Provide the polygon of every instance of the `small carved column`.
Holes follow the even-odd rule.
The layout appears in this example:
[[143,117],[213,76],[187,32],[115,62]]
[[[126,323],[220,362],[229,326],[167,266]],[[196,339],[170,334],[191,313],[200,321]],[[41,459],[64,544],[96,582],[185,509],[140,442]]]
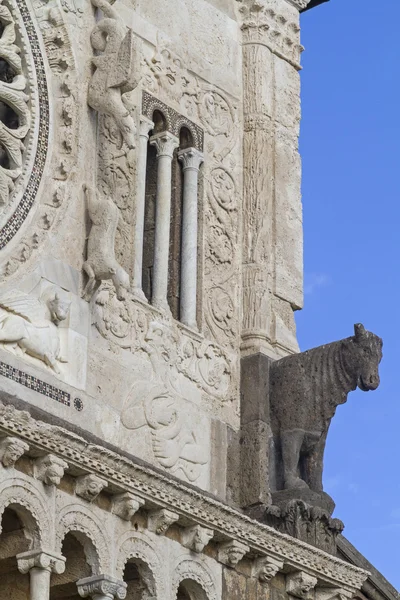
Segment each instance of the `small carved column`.
[[180,319],[183,323],[193,328],[197,328],[196,317],[197,281],[197,257],[198,235],[198,221],[197,217],[198,213],[198,177],[200,166],[204,159],[204,154],[194,148],[189,148],[180,151],[177,156],[183,165],[183,175],[184,179],[183,190],[182,246],[181,259],[181,278]]
[[50,581],[51,573],[62,574],[65,569],[65,558],[59,555],[43,551],[40,549],[22,553],[17,556],[18,569],[21,573],[25,574],[29,572],[30,576],[30,600],[48,600],[50,593]]
[[79,595],[83,598],[89,597],[93,600],[122,600],[126,598],[127,590],[127,584],[122,581],[106,575],[97,575],[76,581]]
[[154,123],[142,115],[140,123],[139,141],[137,167],[136,215],[134,247],[133,292],[145,301],[145,296],[142,289],[143,248],[145,209],[146,170],[147,164],[147,146],[149,138],[149,132],[154,127]]
[[167,131],[151,136],[150,143],[156,147],[157,151],[157,161],[158,165],[157,172],[156,211],[155,236],[154,269],[153,291],[152,304],[158,308],[170,311],[167,300],[168,282],[169,245],[170,235],[171,203],[172,167],[173,152],[179,145],[179,139]]

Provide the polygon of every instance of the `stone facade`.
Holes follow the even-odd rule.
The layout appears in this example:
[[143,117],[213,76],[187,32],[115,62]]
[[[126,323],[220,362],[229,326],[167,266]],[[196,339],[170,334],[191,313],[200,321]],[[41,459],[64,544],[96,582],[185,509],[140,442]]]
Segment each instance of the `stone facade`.
[[150,600],[305,599],[352,598],[362,590],[370,600],[368,570],[336,555],[342,524],[295,495],[291,507],[273,504],[276,485],[273,463],[274,406],[269,388],[276,366],[298,350],[293,312],[302,307],[302,233],[298,139],[300,115],[300,12],[308,8],[308,0],[174,0],[174,10],[168,0],[1,0],[0,5],[0,148],[0,517],[0,587],[2,600],[109,599]]

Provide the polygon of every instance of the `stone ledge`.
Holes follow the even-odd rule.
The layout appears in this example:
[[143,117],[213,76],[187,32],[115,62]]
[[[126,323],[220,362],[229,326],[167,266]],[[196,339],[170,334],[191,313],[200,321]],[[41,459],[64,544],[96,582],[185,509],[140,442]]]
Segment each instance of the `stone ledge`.
[[149,468],[136,464],[124,457],[101,447],[89,443],[85,439],[60,428],[34,419],[25,411],[16,410],[13,406],[0,404],[0,430],[3,434],[17,436],[30,445],[31,450],[53,453],[67,462],[71,469],[88,471],[106,480],[109,488],[117,489],[136,494],[147,503],[166,509],[173,506],[179,517],[213,530],[223,539],[230,539],[248,545],[251,553],[259,556],[268,555],[284,562],[288,567],[306,572],[325,582],[333,584],[341,583],[344,588],[353,592],[361,588],[369,573],[352,565],[269,527],[254,521],[237,510],[167,477]]

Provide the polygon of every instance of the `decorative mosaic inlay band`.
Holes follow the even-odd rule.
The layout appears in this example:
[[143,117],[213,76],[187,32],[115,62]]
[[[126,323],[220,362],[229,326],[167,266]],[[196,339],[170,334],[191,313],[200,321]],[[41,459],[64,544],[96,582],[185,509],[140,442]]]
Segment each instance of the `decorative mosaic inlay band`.
[[36,30],[33,23],[29,10],[24,0],[17,0],[17,4],[23,21],[30,44],[30,48],[33,58],[36,72],[39,98],[39,122],[37,146],[33,169],[23,196],[19,204],[14,212],[0,232],[0,249],[4,248],[21,227],[33,205],[37,193],[44,169],[47,154],[49,131],[49,107],[47,83],[43,59]]
[[191,132],[193,139],[194,147],[202,152],[203,146],[204,132],[200,127],[159,100],[146,92],[143,92],[142,107],[142,111],[144,116],[151,120],[155,110],[160,111],[164,116],[166,120],[167,130],[178,138],[182,127],[186,127]]
[[0,375],[1,375],[20,384],[67,406],[71,406],[71,398],[69,393],[58,388],[20,370],[0,361]]

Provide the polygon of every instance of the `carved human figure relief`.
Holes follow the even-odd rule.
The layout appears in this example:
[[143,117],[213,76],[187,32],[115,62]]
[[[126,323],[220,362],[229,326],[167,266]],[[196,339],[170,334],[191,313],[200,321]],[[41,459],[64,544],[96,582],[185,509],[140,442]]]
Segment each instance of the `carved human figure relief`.
[[57,327],[59,323],[67,318],[71,302],[62,299],[56,293],[52,300],[47,302],[15,289],[0,296],[0,342],[8,349],[25,353],[41,361],[59,374],[60,370],[59,363],[68,361],[61,354],[59,331]]
[[198,442],[194,429],[186,423],[184,415],[175,399],[163,384],[151,384],[144,382],[135,385],[125,408],[122,413],[121,421],[127,429],[136,430],[146,426],[150,429],[152,447],[155,458],[160,465],[174,473],[181,471],[189,481],[194,482],[200,477],[202,466],[208,463],[204,450]]
[[89,84],[87,101],[90,107],[99,112],[113,117],[124,140],[130,149],[135,147],[136,129],[135,123],[124,101],[124,95],[134,90],[138,84],[138,80],[134,73],[136,49],[132,30],[125,25],[114,8],[105,0],[92,0],[92,4],[103,11],[105,17],[98,22],[91,33],[91,42],[93,49],[99,53],[91,60],[95,69]]
[[22,72],[22,64],[20,54],[20,48],[15,44],[16,38],[16,31],[14,19],[9,9],[0,0],[0,23],[1,27],[0,48],[0,206],[8,202],[10,192],[14,189],[14,181],[20,176],[22,168],[24,146],[23,141],[30,127],[30,113],[27,103],[29,98],[24,91],[26,86],[26,80]]
[[119,210],[110,197],[104,195],[85,185],[84,190],[86,195],[88,212],[92,224],[88,240],[87,253],[87,259],[82,266],[89,278],[83,293],[84,298],[89,301],[97,290],[101,282],[105,280],[113,280],[118,299],[124,299],[130,284],[129,276],[117,261],[115,257],[115,240],[118,223],[120,216]]

